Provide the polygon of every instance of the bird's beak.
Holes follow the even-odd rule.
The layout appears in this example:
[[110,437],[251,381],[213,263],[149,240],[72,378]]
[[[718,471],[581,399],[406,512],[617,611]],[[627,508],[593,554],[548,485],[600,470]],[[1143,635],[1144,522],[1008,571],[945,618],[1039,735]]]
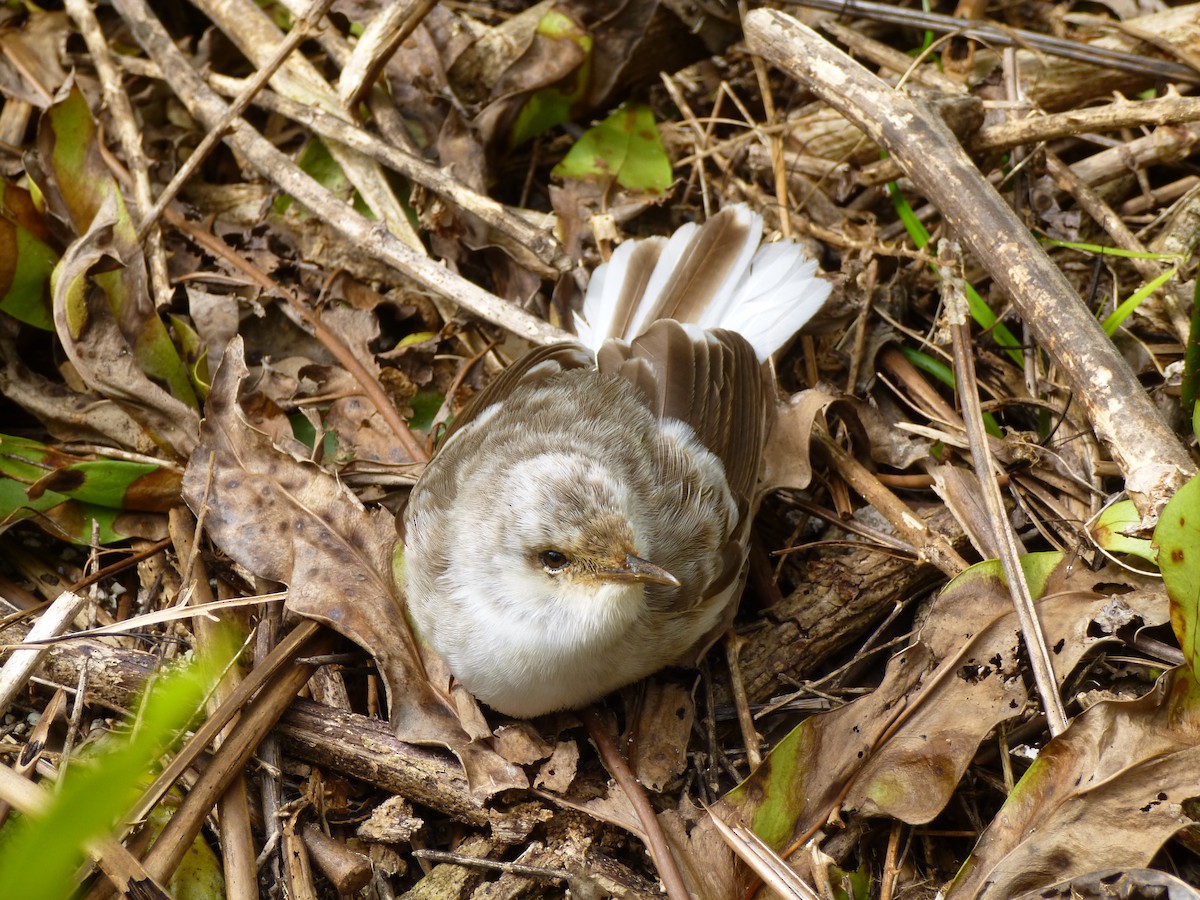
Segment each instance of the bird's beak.
[[681,587],[678,579],[665,569],[647,560],[628,553],[622,562],[611,568],[601,569],[597,573],[600,577],[614,581],[648,584],[657,584],[672,587]]

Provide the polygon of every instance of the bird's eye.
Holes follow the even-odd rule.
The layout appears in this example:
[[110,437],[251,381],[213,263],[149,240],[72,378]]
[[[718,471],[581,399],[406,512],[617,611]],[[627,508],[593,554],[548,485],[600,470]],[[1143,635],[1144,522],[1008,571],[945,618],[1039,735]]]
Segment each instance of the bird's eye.
[[549,572],[554,573],[558,572],[565,568],[570,562],[569,557],[565,554],[557,550],[550,549],[542,551],[539,555],[539,560],[544,568]]

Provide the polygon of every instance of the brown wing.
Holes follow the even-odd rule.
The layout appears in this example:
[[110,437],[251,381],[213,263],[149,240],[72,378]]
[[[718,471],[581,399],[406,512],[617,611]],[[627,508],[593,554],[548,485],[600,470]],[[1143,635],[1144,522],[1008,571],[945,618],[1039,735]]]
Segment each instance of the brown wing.
[[505,399],[518,385],[535,383],[567,370],[582,368],[595,368],[595,362],[590,351],[582,343],[564,342],[535,348],[516,361],[495,378],[457,415],[445,434],[443,440],[471,421],[486,408]]
[[599,371],[619,374],[638,386],[655,416],[680,420],[691,426],[701,442],[722,461],[733,494],[739,504],[752,498],[759,472],[766,419],[762,373],[752,346],[738,334],[721,329],[702,331],[694,326],[686,327],[673,320],[658,320],[631,343],[610,340],[601,347],[597,360]]

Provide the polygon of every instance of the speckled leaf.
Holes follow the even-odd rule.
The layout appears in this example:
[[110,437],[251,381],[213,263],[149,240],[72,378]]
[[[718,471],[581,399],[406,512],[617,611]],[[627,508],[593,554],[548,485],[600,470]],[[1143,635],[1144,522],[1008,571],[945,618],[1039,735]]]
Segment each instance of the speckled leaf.
[[652,111],[646,104],[631,104],[620,108],[599,124],[584,133],[551,174],[559,177],[608,182],[614,180],[626,189],[659,195],[669,188],[672,181],[672,168],[658,132]]
[[1200,478],[1193,478],[1176,492],[1161,513],[1153,542],[1158,548],[1158,562],[1171,605],[1171,621],[1186,661],[1193,673],[1200,673],[1200,561]]
[[1066,731],[1048,744],[1016,786],[945,894],[947,900],[1007,900],[1023,892],[1101,868],[1146,866],[1167,839],[1184,827],[1196,825],[1196,773],[1200,768],[1200,688],[1182,667],[1165,676],[1150,694],[1133,701],[1097,703],[1074,719]]
[[[1021,714],[1026,702],[1018,623],[997,562],[992,561],[973,566],[947,586],[931,606],[915,643],[891,659],[878,690],[840,709],[808,719],[772,751],[763,765],[724,800],[764,839],[777,846],[825,821],[838,802],[840,814],[886,815],[914,825],[928,822],[943,809],[985,736],[997,723]],[[1117,569],[1094,574],[1059,554],[1032,554],[1022,561],[1051,647],[1056,677],[1061,684],[1086,651],[1131,623],[1162,623],[1168,616],[1162,591],[1136,588],[1118,596],[1099,589],[1106,583],[1131,581]]]
[[448,746],[462,761],[474,789],[488,793],[527,784],[524,774],[482,744],[473,744],[459,722],[449,699],[436,692],[426,677],[392,577],[390,559],[397,538],[392,515],[384,510],[367,511],[345,485],[307,458],[307,449],[290,437],[290,424],[272,403],[256,403],[254,417],[238,402],[247,370],[240,336],[227,347],[208,399],[201,442],[184,475],[184,498],[202,520],[212,540],[234,560],[260,577],[288,584],[288,608],[331,626],[369,650],[376,659],[388,690],[394,728],[403,741]]

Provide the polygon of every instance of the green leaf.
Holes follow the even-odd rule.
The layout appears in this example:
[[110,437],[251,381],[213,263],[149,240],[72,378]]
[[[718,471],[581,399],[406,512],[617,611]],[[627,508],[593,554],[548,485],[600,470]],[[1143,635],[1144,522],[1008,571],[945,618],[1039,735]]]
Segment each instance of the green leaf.
[[33,440],[0,434],[0,528],[21,520],[32,519],[56,535],[88,546],[97,538],[102,545],[127,540],[131,535],[119,522],[126,512],[165,513],[178,504],[181,476],[178,471],[153,464],[68,454]]
[[673,175],[670,160],[665,151],[651,109],[646,104],[630,104],[621,107],[602,122],[585,132],[551,173],[557,177],[616,182],[627,189],[652,194],[662,194],[671,186]]
[[1200,434],[1200,415],[1197,411],[1200,406],[1195,402],[1200,384],[1200,279],[1196,279],[1194,286],[1188,338],[1184,358],[1184,369],[1181,381],[1181,404],[1184,414],[1192,418],[1193,434]]
[[[581,63],[572,73],[557,83],[533,92],[518,114],[509,137],[509,146],[514,148],[553,127],[570,120],[573,107],[584,97],[591,72],[593,39],[572,19],[557,9],[545,13],[535,31],[534,40],[575,46],[564,46],[557,51],[558,55],[574,53],[583,55]],[[544,53],[548,56],[556,51],[547,48]]]
[[410,427],[427,433],[432,426],[434,418],[444,403],[444,395],[431,391],[418,391],[408,403],[414,412],[408,423]]
[[1092,528],[1092,536],[1098,546],[1110,553],[1119,554],[1130,554],[1141,558],[1154,565],[1158,565],[1158,554],[1150,540],[1130,536],[1129,532],[1135,532],[1141,525],[1141,517],[1131,501],[1126,500],[1111,505],[1100,514]]
[[1083,242],[1075,242],[1043,238],[1040,242],[1047,246],[1071,249],[1102,256],[1110,256],[1119,258],[1138,259],[1157,261],[1171,261],[1177,263],[1184,261],[1183,255],[1176,253],[1159,253],[1147,251],[1136,251]]
[[30,192],[4,181],[2,205],[0,209],[0,310],[27,324],[45,331],[52,331],[54,327],[50,303],[50,275],[60,256],[49,245],[49,229],[42,214],[35,208]]
[[1175,493],[1161,513],[1154,535],[1154,544],[1158,549],[1158,563],[1170,602],[1172,626],[1178,639],[1187,664],[1194,676],[1200,676],[1200,563],[1200,478],[1194,477]]
[[[353,186],[341,166],[329,151],[325,143],[317,138],[312,138],[302,149],[297,160],[297,165],[307,174],[336,196],[347,198],[353,190]],[[274,200],[273,211],[280,216],[291,207],[293,200],[289,195],[281,194]]]
[[1102,328],[1108,336],[1112,337],[1121,325],[1143,301],[1153,294],[1156,290],[1177,274],[1176,270],[1173,268],[1164,272],[1150,282],[1146,284],[1123,302],[1102,322]]
[[72,764],[48,807],[42,814],[11,820],[0,833],[0,885],[19,885],[22,900],[59,900],[74,894],[75,874],[84,857],[86,843],[119,828],[139,794],[139,786],[147,773],[156,769],[161,756],[202,709],[204,699],[235,652],[228,645],[156,680],[146,700],[136,729],[104,741],[96,751]]

